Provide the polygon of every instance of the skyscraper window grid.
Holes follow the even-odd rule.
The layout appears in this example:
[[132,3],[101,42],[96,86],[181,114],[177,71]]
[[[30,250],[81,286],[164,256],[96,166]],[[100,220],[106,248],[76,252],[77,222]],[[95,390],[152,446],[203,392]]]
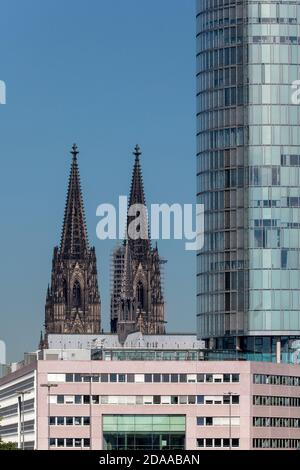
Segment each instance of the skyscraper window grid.
[[250,351],[275,351],[278,341],[286,351],[299,333],[300,321],[299,200],[300,108],[292,100],[292,83],[300,77],[300,50],[299,45],[300,2],[254,2],[235,0],[197,1],[197,188],[198,202],[205,205],[205,245],[198,254],[197,271],[197,291],[198,333],[213,348],[223,349],[234,348]]

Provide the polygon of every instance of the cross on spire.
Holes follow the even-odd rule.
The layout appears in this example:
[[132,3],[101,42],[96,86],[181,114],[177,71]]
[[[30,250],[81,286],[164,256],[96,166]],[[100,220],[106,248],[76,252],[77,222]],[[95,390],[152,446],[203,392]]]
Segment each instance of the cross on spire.
[[134,154],[137,160],[139,157],[142,153],[138,144],[136,144],[133,154],[133,156]]
[[74,159],[76,159],[78,152],[79,154],[78,148],[75,142],[72,147],[70,152],[73,156]]

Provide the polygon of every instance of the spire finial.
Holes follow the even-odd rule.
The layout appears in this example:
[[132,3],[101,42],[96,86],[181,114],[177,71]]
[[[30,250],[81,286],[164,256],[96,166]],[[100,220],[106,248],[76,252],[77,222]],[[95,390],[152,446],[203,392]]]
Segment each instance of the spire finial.
[[77,146],[74,142],[70,152],[73,157],[72,160],[68,188],[64,219],[61,240],[61,252],[64,257],[83,258],[88,248],[88,240],[85,221],[84,209],[81,190],[79,170],[76,156],[79,152]]
[[140,148],[138,144],[136,144],[133,154],[133,156],[134,154],[137,160],[141,154],[142,154]]
[[75,160],[78,153],[79,153],[78,148],[76,144],[77,143],[74,143],[70,152],[73,156],[73,157]]

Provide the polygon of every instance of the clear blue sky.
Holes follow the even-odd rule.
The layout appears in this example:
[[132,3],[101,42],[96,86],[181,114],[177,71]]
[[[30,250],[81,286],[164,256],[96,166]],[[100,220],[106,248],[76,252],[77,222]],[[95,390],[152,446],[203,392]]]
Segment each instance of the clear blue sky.
[[[0,243],[1,256],[0,285],[0,339],[6,340],[9,360],[18,360],[24,352],[36,349],[43,321],[46,289],[50,278],[53,247],[59,242],[62,223],[70,161],[69,149],[74,141],[80,149],[79,161],[90,242],[96,246],[102,305],[103,326],[107,331],[109,323],[109,261],[114,242],[96,240],[96,207],[103,202],[115,203],[119,195],[128,193],[133,162],[132,149],[137,142],[143,149],[142,162],[147,202],[189,203],[195,201],[195,23],[194,0],[37,0],[1,0],[0,28],[1,60],[0,79],[7,83],[7,104],[0,106],[0,136],[0,202],[1,220]],[[185,251],[182,241],[159,241],[160,255],[168,259],[165,275],[168,331],[195,331],[195,253]]]

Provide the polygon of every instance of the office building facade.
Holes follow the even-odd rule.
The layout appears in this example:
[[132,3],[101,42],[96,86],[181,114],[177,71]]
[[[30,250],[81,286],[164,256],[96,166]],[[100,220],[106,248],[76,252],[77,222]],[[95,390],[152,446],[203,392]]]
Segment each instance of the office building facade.
[[294,81],[300,77],[300,1],[284,2],[233,0],[197,0],[197,184],[198,202],[205,205],[205,244],[197,258],[198,336],[207,340],[207,346],[216,349],[239,349],[246,352],[262,352],[289,351],[298,343],[300,327],[300,134],[299,130],[300,108],[296,101]]
[[136,350],[136,359],[124,360],[113,359],[105,360],[106,354],[100,359],[91,360],[91,350],[51,350],[44,350],[40,359],[0,379],[0,414],[2,418],[0,433],[2,440],[16,442],[20,448],[28,449],[49,450],[139,450],[203,450],[300,449],[300,368],[296,365],[273,364],[243,361],[198,361],[187,355],[171,360],[148,359]]

